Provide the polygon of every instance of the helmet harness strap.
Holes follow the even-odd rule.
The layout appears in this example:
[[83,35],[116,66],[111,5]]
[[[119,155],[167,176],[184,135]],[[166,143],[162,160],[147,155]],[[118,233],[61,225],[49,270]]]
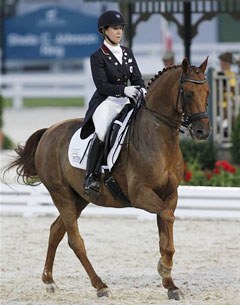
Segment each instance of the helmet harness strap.
[[103,33],[104,37],[105,37],[110,41],[112,45],[117,45],[118,43],[113,42],[110,38],[105,32],[103,29]]

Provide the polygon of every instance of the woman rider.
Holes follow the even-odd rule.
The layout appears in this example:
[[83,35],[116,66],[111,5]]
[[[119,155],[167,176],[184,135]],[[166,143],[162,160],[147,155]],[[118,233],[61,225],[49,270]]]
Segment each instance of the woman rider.
[[99,172],[100,168],[99,156],[103,153],[105,137],[109,126],[114,118],[121,112],[126,103],[130,103],[130,99],[136,102],[141,94],[140,88],[145,96],[146,91],[144,83],[136,61],[131,50],[126,47],[120,46],[120,42],[122,38],[125,24],[123,16],[117,11],[106,11],[98,18],[98,30],[102,35],[104,40],[102,45],[96,52],[91,55],[90,59],[92,75],[96,90],[91,99],[89,105],[83,124],[81,132],[81,138],[87,138],[91,133],[95,132],[89,151],[86,171],[85,184],[84,186],[86,193],[95,192],[99,192],[100,188],[100,176]]

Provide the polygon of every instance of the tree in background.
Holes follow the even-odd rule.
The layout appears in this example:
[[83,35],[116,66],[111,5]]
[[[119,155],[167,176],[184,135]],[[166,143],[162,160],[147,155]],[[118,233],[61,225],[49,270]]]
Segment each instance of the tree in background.
[[[5,60],[6,60],[4,52],[6,52],[5,51],[3,47],[4,36],[3,38],[4,32],[4,25],[5,18],[15,15],[16,7],[19,1],[20,0],[0,0],[0,52],[1,56],[0,58],[1,62],[0,64],[1,74],[5,74],[6,72],[6,64]],[[5,137],[2,130],[3,124],[3,114],[4,100],[2,96],[0,94],[0,151],[4,148],[12,148],[13,144],[11,140],[6,136]]]

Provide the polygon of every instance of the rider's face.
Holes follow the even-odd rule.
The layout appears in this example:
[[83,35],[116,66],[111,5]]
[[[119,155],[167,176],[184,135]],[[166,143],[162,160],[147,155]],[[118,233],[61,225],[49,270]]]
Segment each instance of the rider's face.
[[[122,38],[123,32],[123,27],[122,25],[119,25],[115,26],[109,26],[105,31],[106,34],[111,40],[112,41],[116,44],[119,44]],[[111,43],[107,38],[106,36],[107,41],[111,44]]]

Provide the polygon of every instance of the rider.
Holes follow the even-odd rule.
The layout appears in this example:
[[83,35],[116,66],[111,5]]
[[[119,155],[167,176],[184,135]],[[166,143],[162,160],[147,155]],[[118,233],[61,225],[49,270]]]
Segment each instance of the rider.
[[121,112],[126,103],[130,103],[130,99],[136,102],[141,94],[140,88],[145,96],[146,92],[145,85],[132,51],[128,48],[119,45],[122,38],[124,27],[126,24],[121,12],[111,10],[103,13],[98,20],[98,31],[103,37],[103,43],[99,49],[91,55],[90,61],[91,63],[92,76],[96,87],[96,90],[91,99],[89,105],[83,124],[81,132],[81,138],[86,138],[95,131],[91,145],[89,149],[85,181],[84,187],[87,193],[92,191],[99,192],[100,188],[100,160],[102,157],[105,138],[108,128],[114,117]]

